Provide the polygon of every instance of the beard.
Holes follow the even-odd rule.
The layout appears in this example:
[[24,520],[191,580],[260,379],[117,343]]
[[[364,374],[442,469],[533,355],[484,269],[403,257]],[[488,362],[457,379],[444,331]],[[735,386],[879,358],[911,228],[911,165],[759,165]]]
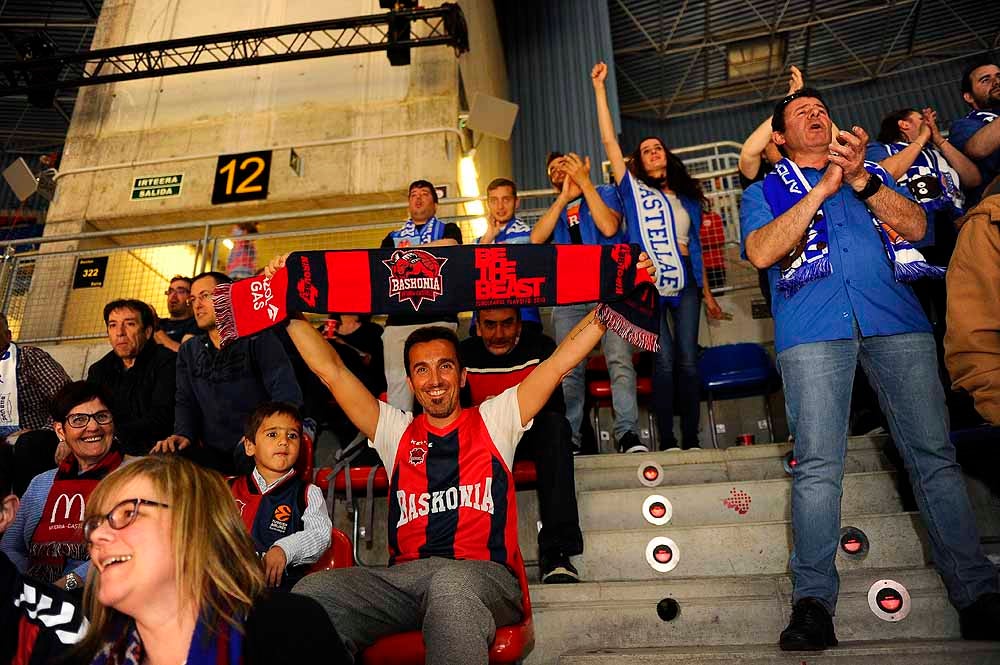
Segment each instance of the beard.
[[451,415],[456,409],[457,405],[457,392],[449,392],[437,398],[431,398],[429,395],[423,394],[418,395],[417,400],[421,405],[425,413],[430,416],[437,418],[444,418]]

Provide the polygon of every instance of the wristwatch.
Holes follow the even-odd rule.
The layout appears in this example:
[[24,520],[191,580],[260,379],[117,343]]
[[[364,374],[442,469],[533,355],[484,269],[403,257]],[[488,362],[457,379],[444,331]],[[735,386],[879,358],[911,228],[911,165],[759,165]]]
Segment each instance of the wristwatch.
[[82,580],[74,573],[69,573],[66,577],[64,587],[67,590],[76,590],[82,586]]
[[882,186],[882,182],[880,178],[873,174],[869,174],[869,178],[863,189],[855,193],[856,198],[862,201],[866,200],[875,194]]

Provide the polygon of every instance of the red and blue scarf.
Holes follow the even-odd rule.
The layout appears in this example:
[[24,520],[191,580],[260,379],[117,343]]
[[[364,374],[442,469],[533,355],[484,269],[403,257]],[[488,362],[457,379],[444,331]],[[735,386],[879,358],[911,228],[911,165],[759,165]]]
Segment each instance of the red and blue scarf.
[[635,269],[641,249],[636,245],[496,245],[299,252],[290,254],[284,267],[268,279],[262,275],[216,287],[214,298],[217,324],[223,344],[254,334],[284,321],[293,312],[449,314],[459,311],[504,306],[551,306],[601,301],[596,314],[601,322],[628,342],[645,350],[658,350],[658,323],[656,291],[648,272]]
[[[240,629],[225,622],[212,628],[202,616],[195,627],[185,665],[243,665],[244,636]],[[130,621],[123,630],[119,638],[109,642],[100,650],[91,662],[91,665],[142,665],[145,656],[140,635],[134,621]]]

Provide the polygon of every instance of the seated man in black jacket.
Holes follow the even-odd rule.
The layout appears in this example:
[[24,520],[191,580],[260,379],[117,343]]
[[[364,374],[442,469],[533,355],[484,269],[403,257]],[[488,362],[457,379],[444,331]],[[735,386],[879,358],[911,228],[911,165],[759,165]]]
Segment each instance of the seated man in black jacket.
[[[542,527],[538,535],[540,572],[543,583],[570,583],[579,581],[578,573],[569,560],[570,555],[582,554],[583,548],[575,490],[574,467],[569,424],[565,416],[565,405],[561,387],[557,387],[543,408],[534,418],[534,425],[523,435],[514,459],[532,458],[536,463],[539,510]],[[466,396],[470,405],[477,405],[519,383],[556,350],[556,344],[552,338],[522,326],[519,307],[500,307],[480,310],[478,316],[479,336],[465,339],[459,349],[462,364],[467,368]]]
[[112,410],[123,453],[134,455],[146,455],[156,442],[172,433],[174,415],[176,354],[152,341],[156,318],[148,304],[138,300],[128,299],[109,302],[104,309],[104,318],[112,350],[90,367],[87,380],[106,386],[112,397]]

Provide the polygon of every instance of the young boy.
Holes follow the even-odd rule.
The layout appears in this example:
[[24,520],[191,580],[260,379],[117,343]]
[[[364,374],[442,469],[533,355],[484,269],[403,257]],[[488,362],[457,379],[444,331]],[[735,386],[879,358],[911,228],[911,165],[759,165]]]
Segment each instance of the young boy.
[[315,562],[330,545],[332,525],[323,496],[318,487],[298,475],[295,468],[302,436],[302,420],[296,406],[281,402],[265,402],[254,409],[249,418],[243,442],[246,454],[254,458],[255,468],[250,474],[231,478],[229,482],[239,510],[264,564],[267,585],[289,590],[307,572],[309,564]]

